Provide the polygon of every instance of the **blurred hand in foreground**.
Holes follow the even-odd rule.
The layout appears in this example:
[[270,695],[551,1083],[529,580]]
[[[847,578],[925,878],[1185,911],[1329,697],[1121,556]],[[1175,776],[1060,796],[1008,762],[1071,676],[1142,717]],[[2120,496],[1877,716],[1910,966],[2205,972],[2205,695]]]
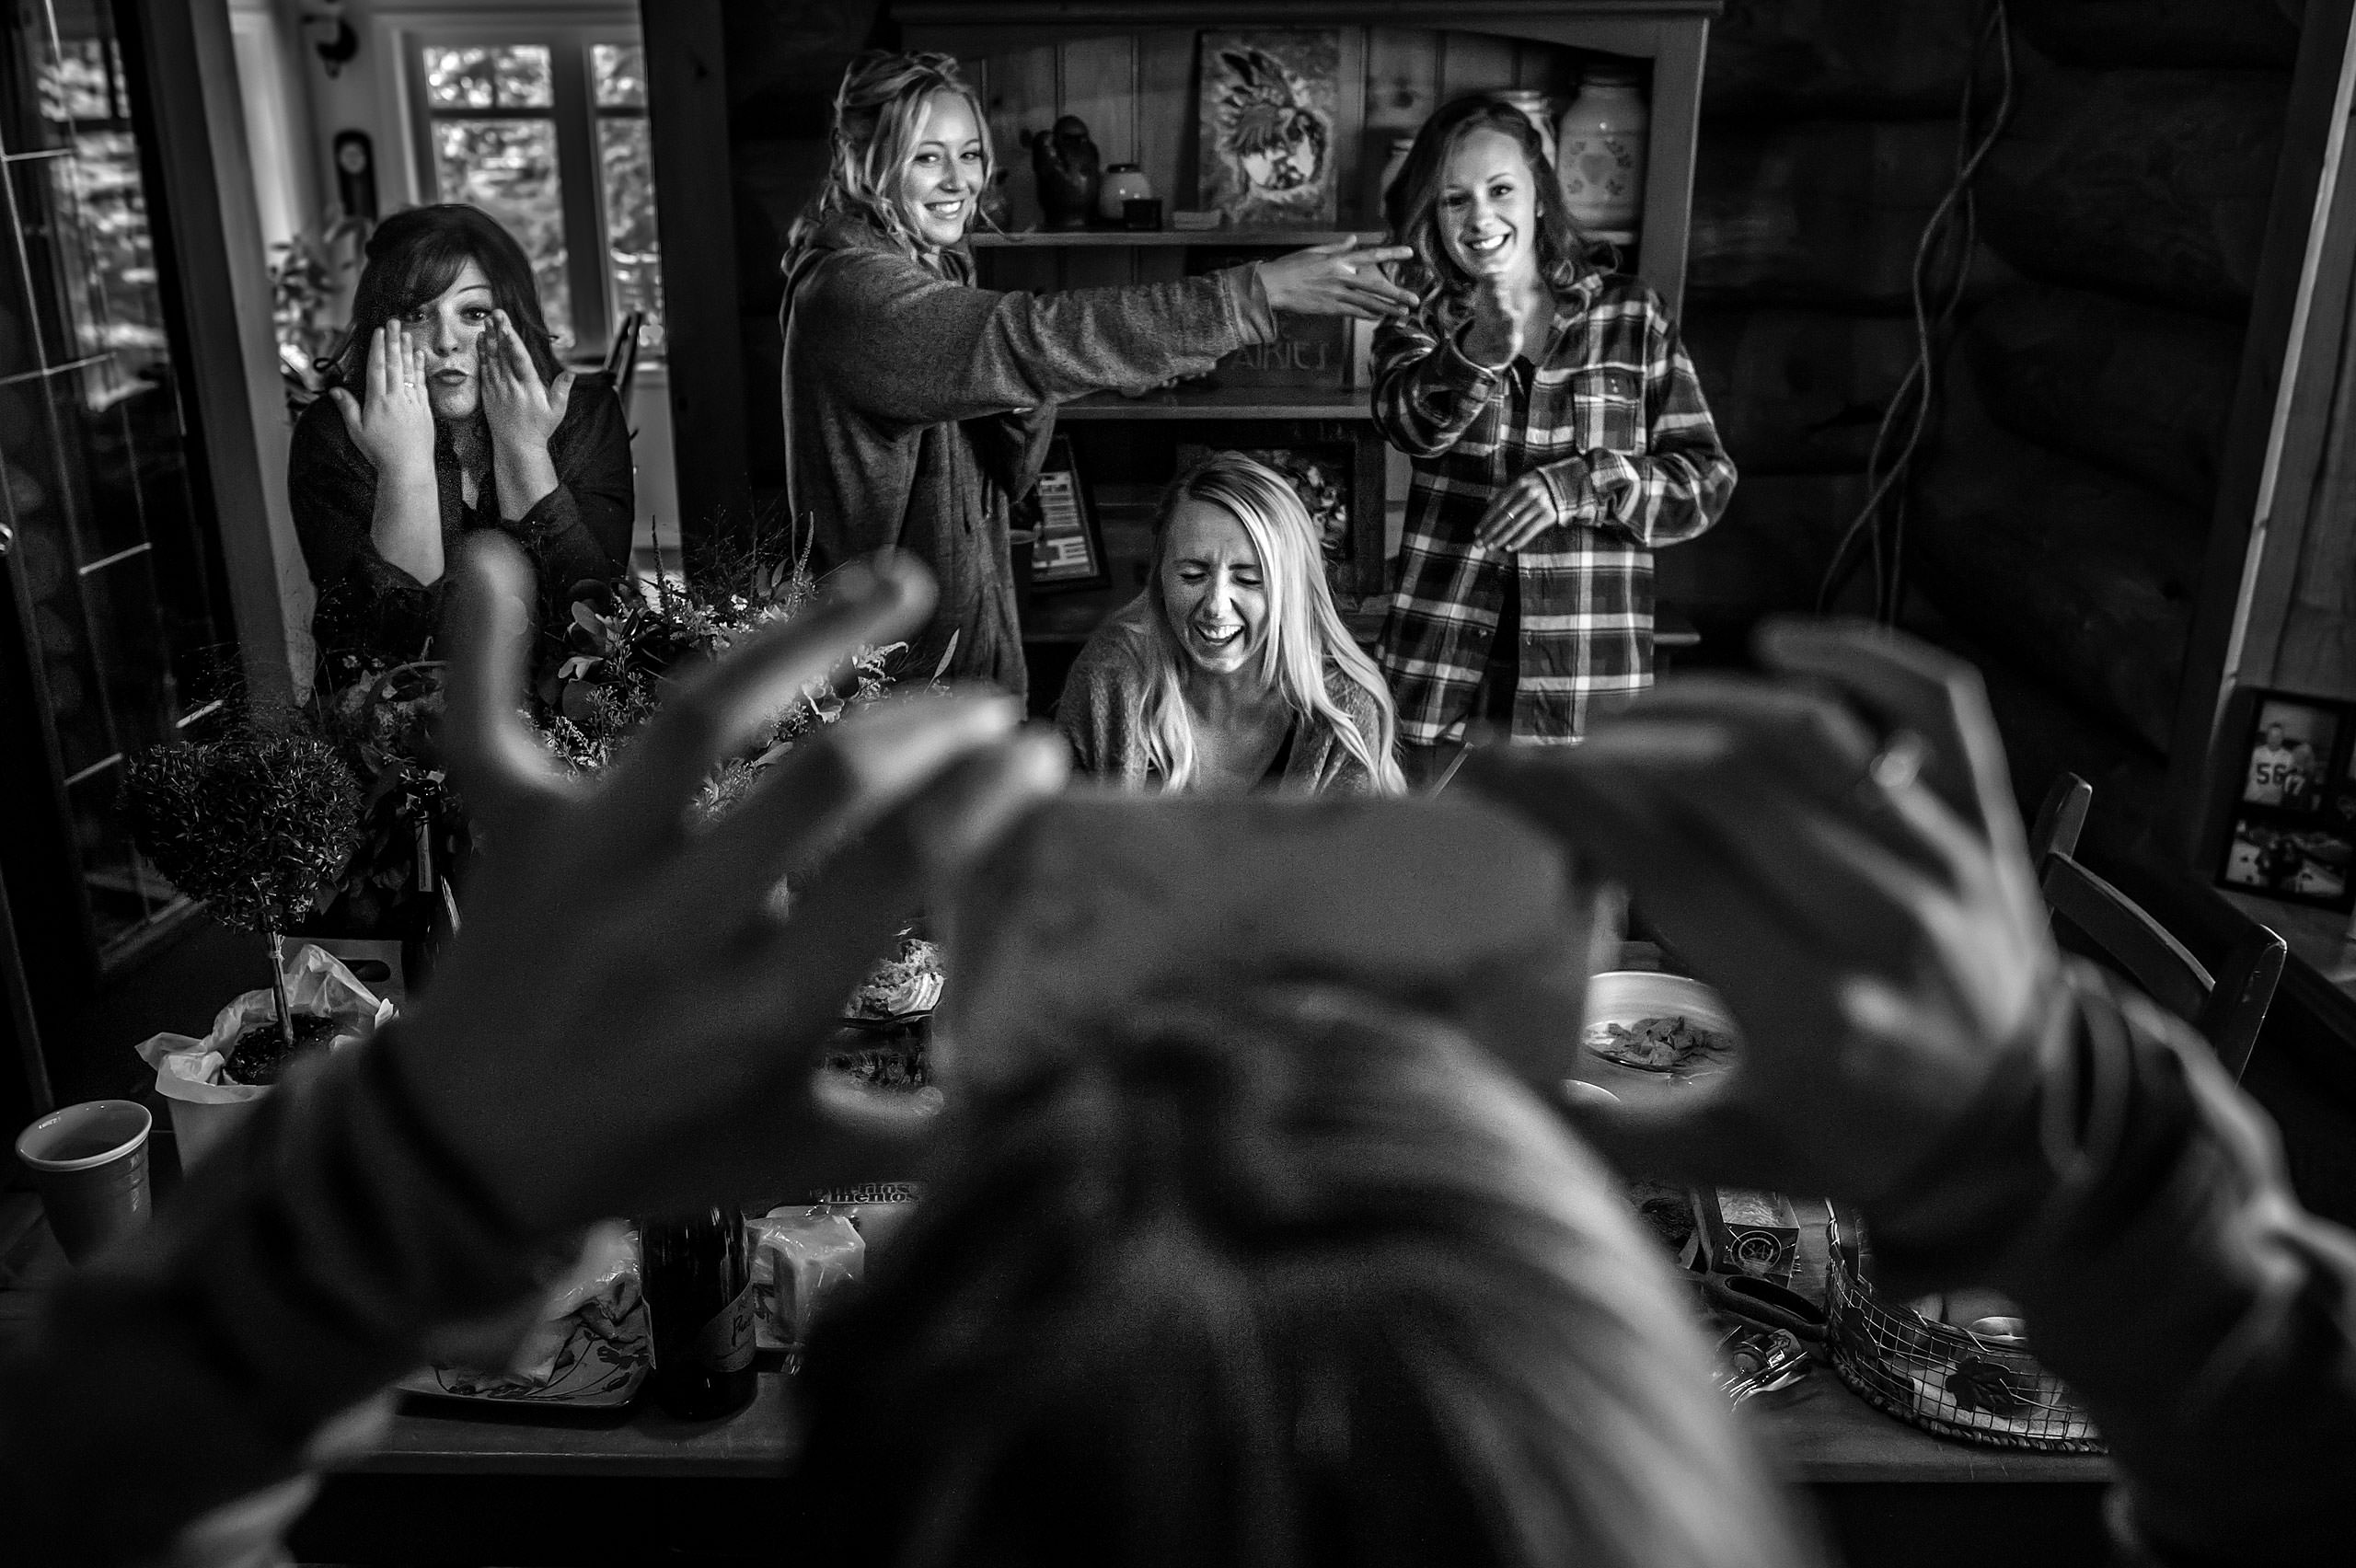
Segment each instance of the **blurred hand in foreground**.
[[[617,764],[592,784],[570,778],[537,741],[517,709],[526,679],[534,578],[512,543],[486,531],[462,557],[445,745],[468,809],[488,842],[470,887],[464,934],[445,959],[430,996],[390,1041],[417,1106],[527,1232],[548,1235],[603,1216],[734,1192],[905,1172],[931,1106],[819,1080],[822,1055],[845,1000],[923,900],[932,877],[951,875],[1024,805],[1060,786],[1066,762],[1059,743],[1018,734],[1019,709],[1003,697],[926,696],[884,702],[804,739],[723,819],[701,826],[691,809],[707,773],[860,647],[890,641],[918,628],[934,600],[922,568],[893,557],[837,571],[823,602],[682,684]],[[774,891],[791,877],[790,910]]]
[[1576,854],[1626,883],[1660,933],[1731,1005],[1744,1031],[1745,1048],[1733,1069],[1673,1103],[1641,1106],[1582,1097],[1564,1109],[1606,1152],[1628,1169],[1872,1202],[1918,1170],[1999,1074],[2020,1071],[2062,1003],[2057,961],[1981,683],[1970,667],[1910,639],[1865,625],[1773,622],[1761,635],[1761,663],[1791,679],[1703,676],[1667,683],[1571,749],[1478,751],[1466,765],[1464,781],[1550,827]]

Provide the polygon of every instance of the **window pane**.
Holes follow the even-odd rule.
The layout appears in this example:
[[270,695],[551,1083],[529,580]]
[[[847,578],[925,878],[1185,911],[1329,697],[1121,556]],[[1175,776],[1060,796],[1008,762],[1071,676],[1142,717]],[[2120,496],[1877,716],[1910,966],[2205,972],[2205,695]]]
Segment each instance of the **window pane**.
[[518,45],[496,48],[491,51],[500,108],[508,109],[553,107],[550,49],[541,45]]
[[435,109],[514,109],[547,108],[554,105],[549,50],[542,44],[458,48],[426,46],[422,51],[429,104]]
[[598,121],[609,264],[612,275],[617,325],[631,309],[646,312],[639,340],[642,354],[660,356],[664,344],[655,191],[651,156],[651,130],[644,117],[604,117]]
[[567,256],[554,121],[543,119],[484,121],[437,118],[433,124],[440,200],[471,203],[489,213],[517,239],[531,260],[548,325],[560,340],[569,340],[573,333],[566,271]]
[[596,44],[592,46],[595,105],[600,108],[643,108],[647,104],[643,47],[636,44]]
[[496,90],[489,61],[491,51],[481,48],[461,49],[427,47],[422,52],[429,103],[435,108],[489,109],[496,106]]

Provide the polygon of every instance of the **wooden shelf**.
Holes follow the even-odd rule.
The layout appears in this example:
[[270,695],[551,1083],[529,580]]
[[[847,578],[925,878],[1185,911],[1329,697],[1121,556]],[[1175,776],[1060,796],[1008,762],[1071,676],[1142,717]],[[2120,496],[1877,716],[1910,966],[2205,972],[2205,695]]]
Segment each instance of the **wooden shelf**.
[[1027,230],[1004,235],[985,231],[970,234],[969,242],[975,249],[1183,248],[1262,248],[1292,249],[1357,238],[1363,244],[1379,244],[1383,236],[1380,231],[1234,229],[1183,230],[1089,229],[1068,230]]
[[1269,386],[1223,386],[1152,392],[1133,398],[1117,393],[1096,393],[1059,406],[1062,420],[1370,420],[1370,389]]

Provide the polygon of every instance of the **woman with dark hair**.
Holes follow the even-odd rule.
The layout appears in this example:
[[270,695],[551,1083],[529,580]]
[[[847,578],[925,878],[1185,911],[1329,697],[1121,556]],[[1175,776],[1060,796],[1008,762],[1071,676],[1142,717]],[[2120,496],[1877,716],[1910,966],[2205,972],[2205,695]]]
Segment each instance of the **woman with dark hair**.
[[1394,686],[1403,753],[1427,776],[1482,719],[1517,741],[1576,741],[1597,705],[1621,703],[1652,681],[1653,549],[1700,536],[1725,509],[1736,478],[1664,304],[1640,281],[1599,268],[1570,219],[1539,134],[1519,108],[1480,97],[1444,106],[1421,129],[1384,202],[1392,236],[1415,253],[1399,274],[1419,304],[1376,332],[1374,414],[1386,437],[1414,466],[1399,583],[1380,644],[1380,661]]
[[496,527],[523,544],[537,569],[544,626],[581,580],[607,581],[626,567],[635,501],[629,430],[610,383],[560,369],[525,251],[495,220],[472,206],[452,203],[409,209],[386,219],[371,236],[346,340],[331,358],[329,392],[304,412],[294,432],[288,486],[294,521],[318,600],[311,627],[322,666],[339,685],[346,663],[416,659],[438,629],[447,549],[468,530]]

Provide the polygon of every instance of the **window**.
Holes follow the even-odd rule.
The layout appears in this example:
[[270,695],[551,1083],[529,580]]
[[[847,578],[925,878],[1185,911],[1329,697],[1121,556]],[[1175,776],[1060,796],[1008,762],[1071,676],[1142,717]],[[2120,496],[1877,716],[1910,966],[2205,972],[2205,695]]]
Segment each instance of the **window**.
[[419,168],[436,200],[470,202],[491,213],[518,238],[531,260],[548,320],[564,346],[592,353],[605,351],[618,324],[632,310],[644,311],[641,352],[658,357],[663,347],[659,250],[642,44],[607,29],[516,40],[425,38],[414,43],[412,88],[418,106]]

